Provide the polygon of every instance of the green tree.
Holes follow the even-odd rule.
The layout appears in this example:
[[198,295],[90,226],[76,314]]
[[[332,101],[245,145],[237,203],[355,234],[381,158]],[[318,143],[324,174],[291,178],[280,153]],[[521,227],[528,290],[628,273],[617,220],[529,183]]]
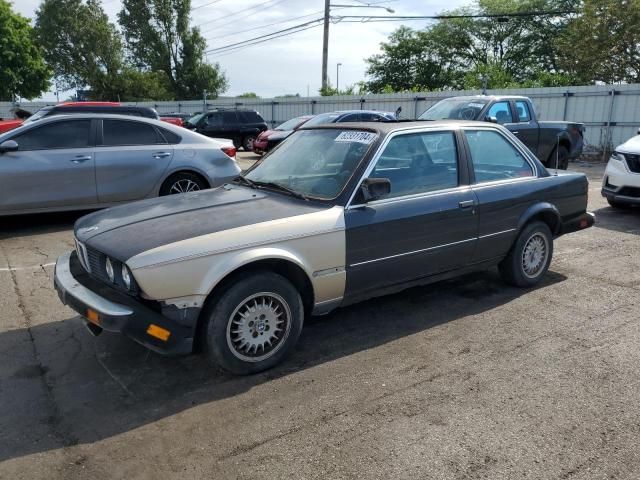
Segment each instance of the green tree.
[[253,98],[255,99],[260,98],[255,92],[246,92],[237,96],[237,98]]
[[33,29],[27,19],[12,11],[11,4],[4,0],[0,0],[0,100],[12,100],[17,96],[30,99],[38,96],[49,88],[50,71],[44,60],[43,53],[34,41]]
[[[496,85],[517,85],[538,77],[540,72],[558,73],[558,52],[554,42],[571,18],[571,13],[566,13],[550,16],[521,16],[501,17],[500,14],[512,14],[541,11],[565,12],[575,10],[580,0],[476,0],[474,5],[442,14],[469,15],[465,18],[443,19],[420,31],[401,26],[390,36],[388,41],[381,45],[382,53],[368,59],[368,89],[374,93],[390,88],[397,92],[417,88],[425,90],[457,89],[481,84],[483,74]],[[470,15],[489,15],[479,19]]]
[[36,13],[36,30],[39,43],[43,46],[47,62],[53,69],[58,88],[62,90],[90,88],[96,95],[112,99],[118,94],[117,76],[123,65],[123,50],[119,35],[113,24],[110,23],[98,0],[89,0],[85,3],[81,0],[44,0]]
[[598,81],[609,83],[629,82],[635,83],[640,81],[640,0],[584,0],[584,4],[580,15],[571,20],[566,29],[556,42],[560,58],[560,64],[563,69],[586,83]]
[[134,64],[152,71],[160,71],[164,73],[175,96],[182,99],[201,99],[204,90],[215,97],[227,89],[227,81],[218,64],[213,65],[206,63],[206,51],[207,45],[198,28],[189,26],[189,18],[191,6],[191,0],[124,0],[122,8],[118,16],[124,35],[130,59]]
[[98,0],[44,0],[36,14],[36,32],[39,43],[43,46],[47,62],[52,66],[58,88],[62,90],[89,88],[92,99],[131,101],[173,99],[173,93],[169,87],[169,81],[162,72],[150,71],[141,71],[126,63],[121,36],[113,24],[109,20]]

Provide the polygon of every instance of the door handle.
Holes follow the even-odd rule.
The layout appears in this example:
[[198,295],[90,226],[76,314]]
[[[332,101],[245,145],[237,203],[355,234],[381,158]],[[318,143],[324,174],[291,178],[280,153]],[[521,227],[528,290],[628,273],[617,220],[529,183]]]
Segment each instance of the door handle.
[[152,155],[154,159],[155,158],[158,159],[167,157],[171,155],[171,153],[167,152],[157,152]]
[[475,205],[475,201],[473,200],[466,200],[468,201],[463,201],[459,202],[459,207],[464,209],[465,208],[473,207]]
[[83,163],[92,159],[92,156],[85,156],[79,155],[74,158],[75,159],[70,160],[72,163],[79,164]]
[[517,134],[521,133],[518,131],[512,131],[512,133],[517,135]]

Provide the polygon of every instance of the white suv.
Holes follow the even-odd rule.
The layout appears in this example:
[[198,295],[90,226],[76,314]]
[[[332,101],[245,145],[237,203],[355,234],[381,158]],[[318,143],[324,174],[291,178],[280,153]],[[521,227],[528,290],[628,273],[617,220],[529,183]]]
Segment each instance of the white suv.
[[602,195],[607,198],[608,203],[615,208],[623,208],[633,205],[640,205],[640,130],[638,135],[630,139],[615,149],[606,167],[602,188]]

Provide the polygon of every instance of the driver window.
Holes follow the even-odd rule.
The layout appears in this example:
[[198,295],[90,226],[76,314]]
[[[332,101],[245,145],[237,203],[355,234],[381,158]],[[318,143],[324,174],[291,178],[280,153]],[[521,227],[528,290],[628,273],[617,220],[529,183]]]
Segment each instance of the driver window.
[[489,117],[493,117],[497,119],[497,123],[502,124],[509,123],[513,123],[513,119],[508,102],[499,102],[491,106],[487,114]]
[[452,188],[458,186],[458,172],[457,151],[453,132],[447,132],[428,132],[400,135],[392,138],[384,150],[373,171],[370,176],[374,178],[388,178],[391,183],[391,192],[387,198],[391,198]]

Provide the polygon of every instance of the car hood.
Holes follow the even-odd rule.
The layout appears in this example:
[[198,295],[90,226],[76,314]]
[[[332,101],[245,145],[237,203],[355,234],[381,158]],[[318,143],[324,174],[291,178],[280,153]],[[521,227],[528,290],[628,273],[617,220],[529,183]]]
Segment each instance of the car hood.
[[640,154],[640,135],[636,135],[636,136],[631,138],[624,143],[620,145],[615,150],[618,151],[636,154]]
[[257,138],[263,140],[264,140],[268,139],[271,135],[275,133],[275,130],[265,130],[259,134]]
[[324,205],[312,203],[277,193],[234,185],[226,185],[215,189],[145,200],[103,210],[80,218],[74,228],[76,238],[90,247],[121,261],[125,261],[138,254],[157,247],[199,236],[258,223],[310,213],[328,208]]

